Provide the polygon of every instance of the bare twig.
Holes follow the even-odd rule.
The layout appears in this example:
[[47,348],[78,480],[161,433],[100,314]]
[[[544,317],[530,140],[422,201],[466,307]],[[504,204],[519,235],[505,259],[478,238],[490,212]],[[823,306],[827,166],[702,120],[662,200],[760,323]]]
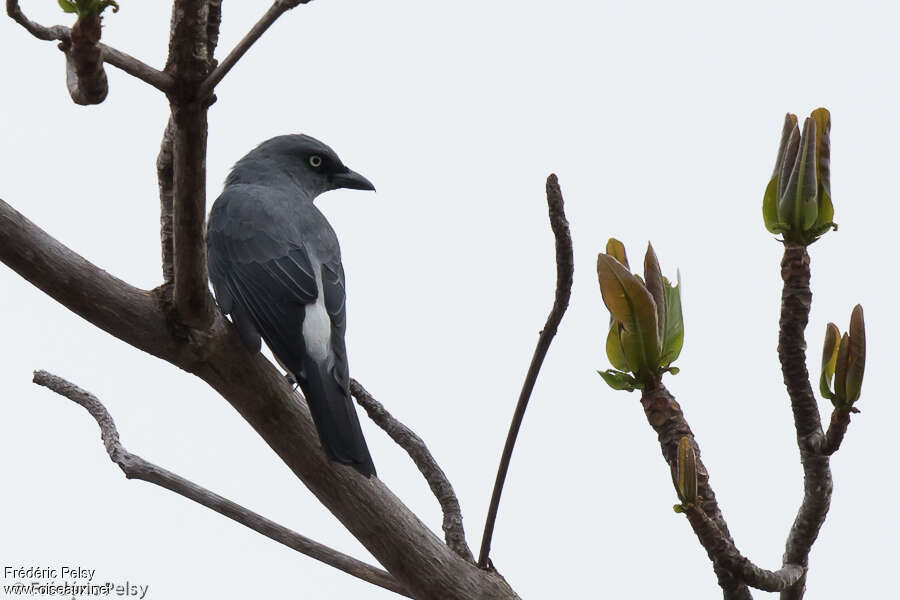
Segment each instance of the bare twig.
[[212,93],[215,87],[271,25],[284,13],[294,8],[300,4],[306,4],[310,0],[276,0],[268,10],[226,57],[213,71],[200,86],[200,96],[205,97]]
[[[168,73],[160,71],[125,53],[107,45],[101,43],[97,45],[100,50],[102,61],[116,67],[130,75],[139,79],[164,92],[170,91],[174,84],[174,78]],[[36,38],[46,41],[60,41],[63,51],[66,45],[70,45],[72,40],[72,30],[68,27],[58,25],[50,27],[46,27],[28,19],[21,10],[18,0],[6,0],[7,14]]]
[[429,451],[422,439],[406,426],[395,418],[355,380],[350,380],[350,391],[357,401],[366,411],[370,418],[407,452],[425,478],[441,507],[443,514],[443,528],[447,545],[463,558],[471,562],[474,558],[465,538],[461,509],[452,485]]
[[514,413],[498,469],[486,520],[478,561],[478,565],[482,568],[488,567],[491,542],[501,495],[516,440],[524,415],[525,411],[544,359],[563,316],[568,306],[573,279],[574,263],[572,241],[564,210],[564,203],[556,175],[551,173],[546,182],[546,191],[551,228],[555,237],[557,276],[554,304],[539,337]]
[[740,553],[728,535],[723,535],[714,521],[707,516],[700,506],[685,507],[685,512],[694,531],[712,561],[735,575],[740,580],[757,589],[771,592],[784,590],[793,585],[803,576],[805,569],[799,565],[787,564],[777,571],[770,571],[758,567]]
[[33,382],[68,398],[86,409],[100,426],[102,441],[111,460],[119,466],[127,478],[146,481],[167,489],[196,502],[301,553],[365,581],[411,598],[404,587],[385,571],[342,553],[293,531],[177,475],[155,465],[127,451],[121,443],[112,417],[97,397],[62,378],[45,371],[35,371]]
[[[798,564],[806,568],[810,551],[829,510],[833,486],[828,455],[819,452],[824,445],[838,446],[837,429],[833,433],[831,441],[826,444],[819,411],[811,386],[806,365],[806,344],[804,331],[808,321],[812,296],[810,288],[810,261],[806,247],[786,242],[781,272],[784,283],[782,298],[778,352],[785,383],[790,399],[804,474],[804,496],[788,537],[783,562],[787,564]],[[796,584],[781,593],[782,600],[799,600],[805,594],[805,574]]]
[[[647,420],[657,434],[663,456],[669,466],[673,481],[677,481],[677,452],[678,444],[682,437],[687,437],[691,440],[696,458],[697,487],[698,505],[706,517],[713,522],[717,530],[717,534],[727,545],[734,546],[727,524],[718,505],[715,494],[709,482],[709,474],[700,457],[700,449],[679,404],[660,382],[656,387],[642,389],[641,403]],[[726,566],[727,560],[711,556],[720,587],[726,600],[748,600],[752,598],[748,588],[741,579],[739,574],[731,572]]]

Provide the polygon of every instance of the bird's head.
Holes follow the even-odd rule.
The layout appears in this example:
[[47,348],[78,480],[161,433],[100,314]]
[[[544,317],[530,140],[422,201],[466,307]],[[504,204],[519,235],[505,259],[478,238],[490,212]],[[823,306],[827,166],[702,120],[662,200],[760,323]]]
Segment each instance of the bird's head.
[[237,162],[225,185],[236,183],[256,183],[265,182],[271,178],[288,179],[314,197],[329,190],[343,188],[375,191],[375,187],[367,178],[345,166],[335,152],[327,145],[309,136],[301,134],[291,134],[272,138],[264,142]]

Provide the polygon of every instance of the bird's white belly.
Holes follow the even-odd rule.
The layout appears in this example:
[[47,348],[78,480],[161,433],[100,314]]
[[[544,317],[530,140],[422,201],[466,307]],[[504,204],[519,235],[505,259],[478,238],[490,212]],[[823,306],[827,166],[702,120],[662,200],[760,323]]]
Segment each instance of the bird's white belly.
[[302,326],[302,335],[305,343],[307,355],[318,362],[323,361],[329,356],[331,348],[331,321],[325,306],[324,293],[321,278],[321,270],[317,263],[314,267],[316,274],[316,281],[318,289],[318,296],[315,303],[306,305],[304,318]]

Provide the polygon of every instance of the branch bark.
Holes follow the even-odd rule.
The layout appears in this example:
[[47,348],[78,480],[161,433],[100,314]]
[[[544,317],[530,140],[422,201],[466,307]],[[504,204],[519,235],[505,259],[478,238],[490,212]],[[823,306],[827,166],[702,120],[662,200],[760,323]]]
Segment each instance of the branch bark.
[[127,451],[122,444],[112,416],[96,396],[64,379],[45,371],[35,371],[33,382],[66,397],[86,409],[96,421],[101,430],[101,437],[110,459],[118,465],[128,479],[142,480],[162,487],[200,504],[299,552],[360,579],[410,598],[405,588],[386,572],[299,534],[200,486]]
[[208,289],[205,241],[206,161],[209,98],[198,95],[199,85],[212,66],[209,22],[210,8],[208,0],[176,0],[173,5],[169,50],[166,71],[176,76],[176,84],[169,96],[171,112],[173,155],[173,226],[174,308],[180,322],[188,327],[203,330],[211,324],[214,316],[213,302]]
[[849,410],[836,408],[833,410],[830,423],[821,446],[819,450],[821,454],[829,456],[835,453],[839,449],[848,428],[851,419],[850,414],[856,412],[860,411],[852,406]]
[[[734,546],[734,542],[717,502],[715,494],[709,483],[709,473],[700,458],[700,449],[678,403],[661,382],[658,386],[642,390],[641,403],[648,421],[657,434],[663,456],[669,466],[673,481],[677,481],[677,449],[680,438],[687,436],[691,440],[696,457],[698,504],[703,513],[714,523],[723,541],[730,546]],[[726,568],[722,561],[713,558],[714,569],[726,600],[748,600],[752,598],[747,586],[737,575]]]
[[491,542],[503,487],[508,470],[517,436],[532,392],[545,357],[568,305],[573,280],[574,264],[572,241],[564,210],[564,203],[556,174],[551,174],[546,181],[546,191],[551,228],[554,234],[557,271],[557,279],[553,306],[541,333],[519,397],[502,454],[488,511],[479,555],[478,564],[481,568],[488,568]]
[[351,378],[350,385],[351,393],[365,410],[370,418],[407,452],[425,478],[441,507],[443,515],[442,527],[447,545],[461,557],[470,562],[474,562],[474,557],[466,541],[460,505],[450,482],[431,454],[423,440],[410,429],[391,415],[360,383]]
[[135,288],[99,268],[64,246],[2,200],[0,200],[0,260],[37,287],[81,317],[122,340],[140,349],[178,364],[186,362],[185,356],[169,335],[165,316],[160,308],[156,294]]
[[[828,512],[833,486],[828,455],[821,452],[825,439],[822,429],[820,415],[810,382],[806,364],[805,328],[808,322],[812,296],[810,288],[810,261],[806,247],[786,242],[781,272],[784,283],[782,298],[778,352],[785,384],[790,397],[804,477],[804,496],[786,543],[783,564],[798,564],[807,569],[809,553]],[[805,594],[806,573],[793,587],[781,593],[782,600],[799,600]],[[829,443],[836,448],[837,434],[836,429]]]
[[777,571],[771,571],[760,568],[742,555],[729,537],[723,534],[715,522],[706,515],[701,507],[686,507],[685,512],[694,531],[712,561],[734,574],[742,581],[755,588],[768,592],[781,591],[795,584],[804,575],[805,569],[798,565],[786,565]]
[[[174,79],[167,73],[160,71],[125,53],[100,42],[97,46],[100,52],[99,61],[116,67],[130,75],[139,79],[161,91],[167,92],[174,86]],[[67,72],[76,66],[71,64],[67,48],[71,48],[72,38],[72,29],[58,25],[50,27],[46,27],[28,19],[21,10],[18,0],[6,0],[7,14],[36,38],[45,41],[61,41],[60,47],[67,55]],[[81,84],[76,79],[73,84],[80,88]]]
[[164,131],[157,160],[157,175],[160,200],[160,222],[161,260],[164,282],[169,285],[174,284],[174,172],[173,143],[175,127],[171,116]]

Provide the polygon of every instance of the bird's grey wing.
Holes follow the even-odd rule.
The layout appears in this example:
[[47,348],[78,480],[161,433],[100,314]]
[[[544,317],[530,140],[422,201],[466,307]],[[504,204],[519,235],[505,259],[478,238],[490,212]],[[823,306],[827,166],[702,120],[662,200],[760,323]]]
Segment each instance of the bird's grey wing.
[[321,270],[325,307],[331,322],[331,347],[334,360],[333,375],[341,387],[349,394],[349,375],[348,362],[345,343],[346,321],[346,297],[343,268],[340,260],[336,259],[322,264]]
[[257,350],[260,335],[287,369],[294,373],[299,372],[306,353],[301,330],[306,305],[316,301],[318,292],[315,275],[307,250],[299,244],[279,238],[252,224],[238,219],[216,220],[211,219],[208,232],[209,270],[218,301],[223,310],[231,315],[245,343],[253,341],[252,335],[255,330]]
[[327,406],[316,406],[310,401],[311,410],[315,416],[317,412],[327,415],[326,419],[319,419],[325,426],[318,429],[328,452],[338,461],[353,465],[366,476],[377,474],[362,431],[358,416],[350,396],[348,362],[344,338],[346,329],[346,309],[344,275],[340,259],[336,257],[332,260],[324,262],[321,267],[321,277],[324,302],[331,324],[331,364],[324,376],[331,379],[330,385],[322,386],[327,390],[334,390],[326,394]]

